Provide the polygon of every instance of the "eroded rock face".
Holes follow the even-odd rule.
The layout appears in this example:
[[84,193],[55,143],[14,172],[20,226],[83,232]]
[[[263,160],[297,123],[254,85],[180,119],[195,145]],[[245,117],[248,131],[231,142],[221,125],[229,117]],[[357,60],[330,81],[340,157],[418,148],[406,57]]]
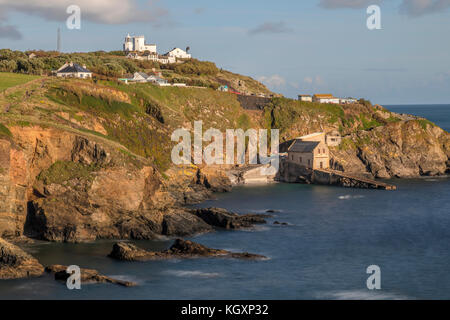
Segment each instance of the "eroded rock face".
[[252,227],[255,224],[265,224],[266,222],[265,218],[271,217],[269,215],[251,214],[240,215],[235,213],[230,212],[224,209],[218,208],[202,208],[198,209],[194,209],[192,212],[208,224],[215,227],[227,229],[239,229]]
[[43,274],[44,269],[42,265],[33,257],[18,247],[0,238],[0,279],[14,279],[32,277],[37,277]]
[[[211,231],[211,226],[178,205],[190,202],[186,200],[187,194],[201,202],[211,195],[211,191],[198,182],[195,174],[189,177],[190,181],[182,181],[180,185],[169,190],[167,181],[162,182],[160,173],[143,159],[136,159],[132,161],[119,151],[116,146],[56,129],[47,129],[36,127],[26,127],[21,130],[11,127],[14,139],[0,139],[0,236],[12,238],[24,234],[31,237],[52,241],[81,242],[104,238],[111,239],[154,239],[161,235],[182,236]],[[62,172],[66,164],[77,164],[70,172]],[[192,185],[191,191],[176,193],[186,186]],[[49,173],[55,163],[64,163],[61,166]],[[45,172],[46,179],[38,178]],[[77,176],[78,171],[87,171]]]
[[414,120],[393,123],[367,131],[361,131],[348,137],[353,143],[347,148],[336,149],[331,151],[335,162],[333,164],[334,168],[353,173],[371,173],[374,177],[383,178],[399,177],[406,178],[424,175],[443,175],[449,171],[450,141],[450,134],[437,127]]
[[111,258],[124,261],[144,261],[160,259],[185,258],[208,257],[218,257],[244,259],[264,259],[265,257],[260,255],[247,253],[234,253],[224,250],[216,249],[212,249],[194,242],[181,239],[177,239],[174,243],[168,250],[156,252],[142,249],[132,244],[122,242],[114,244],[112,251],[109,255]]
[[[80,268],[81,276],[81,284],[104,283],[108,283],[115,284],[123,286],[128,287],[136,286],[137,284],[133,282],[120,280],[116,279],[100,274],[97,270],[92,269],[88,269]],[[62,281],[66,282],[70,275],[67,271],[68,266],[58,265],[52,265],[45,268],[46,272],[54,274],[55,280]]]

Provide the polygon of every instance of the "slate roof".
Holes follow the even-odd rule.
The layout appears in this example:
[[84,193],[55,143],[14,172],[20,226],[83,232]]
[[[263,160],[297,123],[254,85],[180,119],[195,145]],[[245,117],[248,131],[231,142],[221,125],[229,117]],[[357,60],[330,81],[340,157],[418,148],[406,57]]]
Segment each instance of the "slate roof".
[[297,140],[290,146],[291,147],[287,150],[293,152],[306,153],[313,152],[316,147],[320,144],[320,142],[312,141],[305,141]]
[[146,73],[142,72],[137,72],[137,74],[138,74],[145,79],[147,79],[149,77]]
[[92,72],[85,68],[75,63],[71,64],[73,65],[69,65],[63,69],[58,71],[58,73],[92,73]]

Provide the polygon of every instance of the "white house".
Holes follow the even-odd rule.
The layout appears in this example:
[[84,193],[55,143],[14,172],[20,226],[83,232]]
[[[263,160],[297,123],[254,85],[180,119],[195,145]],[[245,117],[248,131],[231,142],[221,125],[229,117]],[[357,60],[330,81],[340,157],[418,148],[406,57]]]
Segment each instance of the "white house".
[[149,77],[150,76],[143,72],[137,72],[133,74],[133,78],[127,80],[137,82],[147,82],[147,80]]
[[61,68],[58,69],[56,73],[57,77],[65,77],[84,78],[92,78],[92,72],[87,69],[85,65],[81,66],[75,63],[72,62],[64,64]]
[[120,79],[118,80],[124,81],[127,85],[129,82],[134,83],[153,83],[160,86],[170,86],[170,85],[167,80],[163,78],[159,75],[155,73],[156,74],[149,75],[143,72],[137,72],[135,73],[134,73],[132,78],[128,78]]
[[341,98],[340,100],[340,104],[356,104],[357,102],[357,100],[353,98]]
[[310,95],[298,95],[298,100],[301,101],[308,102],[312,102],[312,96]]
[[157,53],[157,48],[156,44],[146,44],[145,41],[145,37],[143,36],[131,36],[128,34],[123,45],[123,51],[126,52],[143,52],[148,51],[151,53]]
[[315,94],[312,99],[314,103],[315,102],[322,103],[339,104],[340,103],[340,99],[335,97],[331,94]]
[[179,48],[174,48],[166,54],[167,56],[176,58],[181,59],[191,59],[192,56],[185,51]]

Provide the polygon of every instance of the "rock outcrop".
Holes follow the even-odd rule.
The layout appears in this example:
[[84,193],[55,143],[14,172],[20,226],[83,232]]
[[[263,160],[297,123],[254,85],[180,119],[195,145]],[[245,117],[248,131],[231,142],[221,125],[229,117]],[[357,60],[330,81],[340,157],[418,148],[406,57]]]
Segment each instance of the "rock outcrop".
[[156,169],[146,160],[118,151],[115,144],[92,137],[84,137],[61,130],[36,127],[17,128],[11,127],[14,139],[0,139],[0,236],[11,238],[23,235],[49,241],[79,242],[100,239],[155,239],[161,235],[172,236],[183,236],[212,231],[212,227],[180,206],[187,203],[185,195],[176,192],[189,184],[195,187],[189,193],[198,196],[198,201],[202,201],[211,195],[212,190],[224,190],[227,183],[219,178],[215,179],[198,172],[176,187],[170,188],[170,183],[164,180]]
[[345,172],[362,174],[368,173],[378,178],[389,178],[394,177],[407,178],[425,175],[443,175],[449,171],[450,145],[450,134],[440,128],[429,123],[425,120],[410,120],[391,123],[381,127],[377,127],[369,131],[360,131],[344,138],[343,143],[339,148],[332,149],[333,167]]
[[18,247],[0,238],[0,279],[13,279],[33,277],[37,277],[43,274],[44,269],[42,265],[33,257]]
[[266,222],[265,218],[269,218],[271,215],[252,214],[248,214],[240,215],[236,213],[230,212],[224,209],[218,208],[201,208],[199,209],[193,209],[193,214],[200,218],[208,224],[215,227],[219,228],[228,229],[239,229],[252,227],[255,224],[265,224]]
[[[137,284],[133,282],[120,280],[116,279],[100,274],[97,270],[80,268],[81,276],[81,284],[104,283],[108,283],[115,284],[123,286],[128,287],[136,286]],[[45,268],[46,272],[54,274],[55,280],[62,281],[66,282],[71,275],[65,271],[69,267],[61,265],[52,265]]]
[[174,243],[168,250],[156,252],[154,251],[147,251],[129,243],[121,242],[114,244],[112,251],[108,256],[114,259],[125,261],[143,261],[163,259],[186,258],[211,257],[231,258],[242,259],[264,259],[265,257],[260,255],[247,253],[235,253],[224,250],[216,249],[212,249],[194,242],[180,239],[177,239]]

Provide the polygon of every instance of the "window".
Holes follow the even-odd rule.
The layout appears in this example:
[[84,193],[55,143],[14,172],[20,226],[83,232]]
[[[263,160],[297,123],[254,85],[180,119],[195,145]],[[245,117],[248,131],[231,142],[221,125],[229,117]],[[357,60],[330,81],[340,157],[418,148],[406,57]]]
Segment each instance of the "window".
[[308,167],[310,164],[310,159],[308,159]]
[[302,163],[302,157],[299,158],[300,163]]
[[320,155],[320,149],[319,147],[318,152]]
[[320,162],[320,168],[323,169],[323,162]]
[[324,155],[326,153],[325,149],[324,147],[323,151]]

